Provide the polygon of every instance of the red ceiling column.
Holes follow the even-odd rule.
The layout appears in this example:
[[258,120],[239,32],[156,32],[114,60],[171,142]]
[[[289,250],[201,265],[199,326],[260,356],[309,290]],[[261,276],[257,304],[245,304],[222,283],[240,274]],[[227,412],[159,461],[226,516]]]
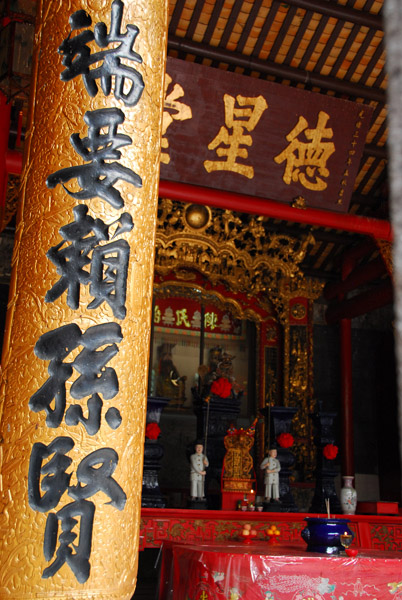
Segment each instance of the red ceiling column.
[[388,221],[350,214],[344,214],[313,208],[301,209],[295,208],[287,204],[267,199],[231,192],[173,181],[159,180],[159,195],[174,200],[211,206],[240,212],[244,212],[301,223],[317,226],[333,228],[351,232],[373,236],[378,239],[392,241],[392,227]]

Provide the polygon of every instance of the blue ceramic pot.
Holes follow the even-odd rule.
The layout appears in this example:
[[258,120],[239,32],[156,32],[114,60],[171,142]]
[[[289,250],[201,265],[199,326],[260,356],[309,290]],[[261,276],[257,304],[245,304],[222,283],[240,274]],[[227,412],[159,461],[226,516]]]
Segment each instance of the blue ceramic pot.
[[342,548],[340,541],[340,534],[347,533],[353,535],[353,532],[348,528],[349,519],[338,519],[318,518],[308,517],[304,519],[308,525],[301,531],[301,536],[307,544],[307,551],[336,555],[339,553]]

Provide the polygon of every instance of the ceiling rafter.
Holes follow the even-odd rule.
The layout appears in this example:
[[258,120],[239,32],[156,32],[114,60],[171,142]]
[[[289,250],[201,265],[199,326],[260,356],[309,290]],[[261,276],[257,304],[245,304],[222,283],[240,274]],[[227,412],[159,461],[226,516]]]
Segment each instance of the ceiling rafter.
[[366,27],[379,30],[383,29],[382,19],[381,15],[374,14],[366,11],[362,11],[332,2],[329,0],[286,0],[287,5],[297,6],[299,8],[316,12],[320,14],[325,15]]
[[281,64],[250,57],[236,52],[210,46],[173,35],[169,35],[168,42],[168,49],[191,54],[217,62],[229,64],[258,72],[265,75],[270,75],[284,79],[289,79],[295,83],[302,83],[306,85],[315,86],[357,98],[373,100],[384,104],[386,99],[385,91],[332,77],[327,76]]

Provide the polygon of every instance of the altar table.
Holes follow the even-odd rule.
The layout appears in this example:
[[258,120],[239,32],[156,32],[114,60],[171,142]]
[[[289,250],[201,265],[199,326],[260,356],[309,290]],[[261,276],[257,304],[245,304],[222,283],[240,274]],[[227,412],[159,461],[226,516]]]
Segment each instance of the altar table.
[[[306,526],[305,517],[323,517],[327,515],[296,513],[246,512],[238,511],[141,508],[140,540],[140,550],[159,547],[168,541],[179,543],[218,543],[236,541],[241,534],[244,524],[249,523],[257,532],[259,539],[264,539],[266,535],[265,531],[270,525],[274,525],[281,530],[280,541],[285,544],[297,544],[304,549],[305,544],[301,537],[301,532]],[[349,526],[355,536],[354,543],[361,548],[402,552],[402,516],[380,515],[331,515],[337,518],[346,518],[350,521]]]
[[395,552],[368,550],[362,550],[356,557],[336,556],[308,552],[295,545],[271,545],[267,542],[258,541],[247,544],[240,541],[221,544],[164,544],[159,595],[159,600],[349,600],[358,598],[362,600],[402,600],[402,556]]

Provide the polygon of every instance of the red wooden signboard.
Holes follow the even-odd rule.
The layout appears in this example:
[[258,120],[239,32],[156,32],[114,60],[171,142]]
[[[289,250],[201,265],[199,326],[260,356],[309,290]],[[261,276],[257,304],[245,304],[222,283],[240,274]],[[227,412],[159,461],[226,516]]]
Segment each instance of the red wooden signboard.
[[168,57],[167,66],[161,164],[161,178],[262,197],[292,204],[300,196],[304,198],[307,206],[341,212],[347,212],[373,109],[369,106],[208,67]]
[[[201,331],[201,307],[199,302],[193,300],[181,298],[170,298],[168,299],[158,299],[155,304],[153,320],[155,326],[184,331]],[[212,305],[207,305],[204,309],[204,330],[207,335],[210,333],[221,334],[240,337],[243,334],[242,321],[233,317],[229,311],[224,311]]]

